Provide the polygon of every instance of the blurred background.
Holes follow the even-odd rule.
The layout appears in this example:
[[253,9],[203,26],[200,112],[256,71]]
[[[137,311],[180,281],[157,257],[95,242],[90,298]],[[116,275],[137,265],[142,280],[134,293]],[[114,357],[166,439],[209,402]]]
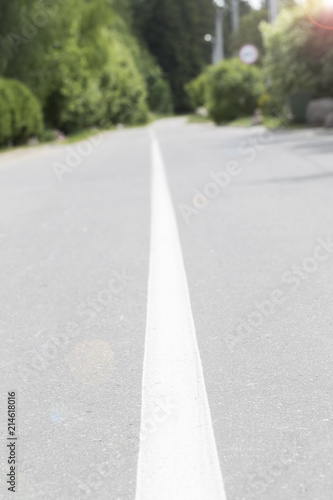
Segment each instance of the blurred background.
[[[57,139],[89,129],[144,124],[155,117],[189,113],[199,109],[199,114],[212,119],[217,123],[226,123],[238,119],[249,120],[255,113],[259,122],[306,121],[306,106],[311,99],[329,97],[333,94],[333,6],[332,0],[238,0],[10,0],[0,0],[0,148],[28,142],[35,143]],[[245,62],[239,54],[240,49],[250,44],[249,61]],[[251,61],[251,47],[257,54]]]

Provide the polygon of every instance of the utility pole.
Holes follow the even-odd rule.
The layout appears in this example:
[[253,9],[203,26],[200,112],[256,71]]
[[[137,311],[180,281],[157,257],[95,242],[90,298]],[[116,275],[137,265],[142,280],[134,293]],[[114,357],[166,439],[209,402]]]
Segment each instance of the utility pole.
[[269,14],[269,19],[270,23],[274,23],[274,22],[278,15],[278,0],[268,0]]
[[239,30],[239,0],[232,0],[232,31],[234,32],[238,32]]
[[223,8],[225,5],[224,0],[213,0],[214,5],[215,9],[215,17],[216,31],[214,44],[213,51],[213,64],[215,65],[219,63],[220,61],[224,59],[224,51],[223,28]]

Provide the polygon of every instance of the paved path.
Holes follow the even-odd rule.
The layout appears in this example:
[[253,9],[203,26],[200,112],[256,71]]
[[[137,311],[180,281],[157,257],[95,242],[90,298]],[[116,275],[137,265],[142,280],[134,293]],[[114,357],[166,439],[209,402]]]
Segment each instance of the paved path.
[[[182,118],[158,121],[150,127],[108,133],[77,145],[44,147],[24,153],[0,155],[0,208],[1,394],[5,406],[7,391],[18,391],[18,499],[193,500],[330,500],[333,489],[332,457],[333,361],[332,321],[333,317],[333,135],[322,131],[269,132],[261,128],[244,129],[187,124]],[[6,414],[2,411],[0,469],[6,474]],[[2,478],[0,498],[10,498]]]

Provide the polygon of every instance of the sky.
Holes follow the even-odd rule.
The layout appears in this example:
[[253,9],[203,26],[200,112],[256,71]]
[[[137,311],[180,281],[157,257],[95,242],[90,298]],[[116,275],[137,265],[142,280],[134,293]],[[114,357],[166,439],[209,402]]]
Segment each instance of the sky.
[[255,8],[260,8],[262,1],[260,0],[248,0],[248,4],[249,2],[251,6],[252,5]]

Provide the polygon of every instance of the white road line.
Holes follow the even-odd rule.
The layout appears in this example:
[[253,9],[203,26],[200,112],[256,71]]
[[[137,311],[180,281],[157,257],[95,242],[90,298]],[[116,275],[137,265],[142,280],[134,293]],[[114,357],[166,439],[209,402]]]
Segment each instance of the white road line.
[[152,132],[152,209],[150,263],[145,353],[143,374],[141,430],[137,482],[136,500],[222,500],[226,499],[213,430],[201,362],[196,339],[196,335],[176,220],[169,191],[161,153],[157,139]]

